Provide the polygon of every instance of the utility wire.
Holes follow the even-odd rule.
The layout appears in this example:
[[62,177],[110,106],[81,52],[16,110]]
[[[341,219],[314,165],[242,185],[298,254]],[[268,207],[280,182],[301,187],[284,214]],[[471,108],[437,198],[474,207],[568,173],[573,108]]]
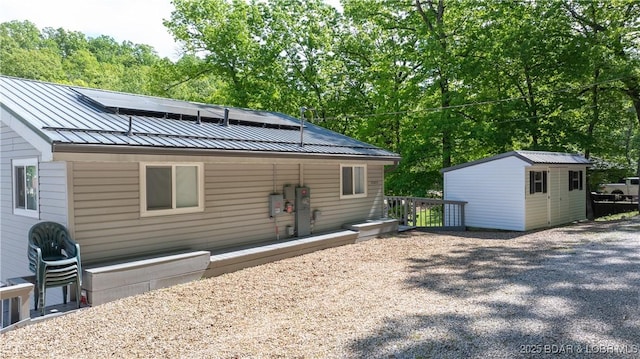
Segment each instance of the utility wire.
[[[528,96],[518,96],[516,97],[476,102],[456,105],[426,108],[414,110],[397,111],[381,113],[359,114],[320,118],[316,116],[316,120],[322,122],[332,120],[344,120],[352,118],[358,118],[362,119],[367,118],[383,116],[402,115],[406,115],[420,113],[435,112],[452,109],[458,109],[477,106],[496,104],[518,100],[528,99]],[[550,91],[540,92],[535,95],[544,95],[562,93],[574,92],[574,91],[587,89],[593,86],[610,83],[621,80],[623,78],[616,78],[614,79],[606,80],[589,84],[574,88],[567,88]]]

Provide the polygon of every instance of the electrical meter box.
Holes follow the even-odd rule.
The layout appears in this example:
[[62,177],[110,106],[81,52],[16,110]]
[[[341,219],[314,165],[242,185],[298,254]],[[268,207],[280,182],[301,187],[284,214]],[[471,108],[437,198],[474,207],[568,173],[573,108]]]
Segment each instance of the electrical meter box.
[[270,217],[274,217],[278,215],[280,215],[284,213],[284,200],[282,195],[280,194],[271,194],[269,197],[269,209]]
[[295,217],[296,233],[298,237],[306,236],[311,234],[311,220],[310,187],[296,187],[295,190],[296,197],[295,198]]
[[291,185],[285,185],[283,188],[284,196],[284,200],[293,202],[295,199],[295,187]]

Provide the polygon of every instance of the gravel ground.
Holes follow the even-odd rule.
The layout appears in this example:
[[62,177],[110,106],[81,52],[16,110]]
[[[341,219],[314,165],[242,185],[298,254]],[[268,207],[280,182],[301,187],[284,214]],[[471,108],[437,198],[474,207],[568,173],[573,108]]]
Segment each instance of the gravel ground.
[[307,358],[421,358],[442,357],[502,358],[547,356],[552,357],[640,357],[640,216],[629,220],[605,223],[586,223],[530,233],[495,232],[407,233],[322,251],[179,286],[164,289],[86,309],[5,333],[0,336],[0,357],[5,358]]

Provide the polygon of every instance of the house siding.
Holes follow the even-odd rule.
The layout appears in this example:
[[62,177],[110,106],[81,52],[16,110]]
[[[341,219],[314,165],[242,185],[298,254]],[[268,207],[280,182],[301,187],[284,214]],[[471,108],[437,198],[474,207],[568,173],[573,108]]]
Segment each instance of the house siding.
[[314,229],[317,233],[336,229],[345,224],[376,218],[381,218],[383,214],[384,187],[383,182],[384,171],[383,166],[367,165],[367,196],[355,198],[340,198],[340,163],[323,165],[305,166],[305,184],[311,188],[312,210],[319,209],[322,213],[319,220],[314,225]]
[[[285,184],[297,186],[301,181],[311,189],[311,211],[318,209],[323,213],[312,228],[315,233],[338,229],[345,223],[378,217],[382,215],[383,185],[383,166],[370,164],[368,168],[368,197],[348,200],[339,198],[340,184],[340,163],[314,162],[297,163],[287,162],[281,163],[249,162],[245,159],[241,164],[228,161],[205,162],[205,212],[175,215],[140,217],[140,195],[139,162],[95,162],[75,161],[72,165],[73,208],[74,236],[82,247],[83,262],[92,263],[145,254],[184,250],[215,250],[273,240],[287,238],[285,227],[294,225],[294,214],[285,214],[272,218],[268,215],[269,194],[276,192],[281,193]],[[184,157],[184,162],[194,162],[194,158]]]
[[20,158],[33,158],[39,156],[39,152],[31,146],[20,136],[3,123],[1,123],[1,150],[2,156],[0,165],[1,177],[0,189],[1,193],[1,232],[0,251],[2,255],[2,260],[0,264],[0,279],[4,281],[9,278],[30,274],[27,259],[27,233],[31,226],[39,221],[39,219],[13,214],[12,173],[12,160]]
[[[23,138],[2,122],[0,122],[1,150],[2,156],[0,162],[0,229],[1,233],[0,250],[2,254],[0,264],[0,280],[5,281],[9,278],[30,275],[27,257],[28,230],[36,223],[42,221],[53,221],[67,225],[66,166],[64,162],[38,162],[39,209],[39,218],[35,218],[13,214],[12,159],[39,158],[41,154]],[[47,305],[61,303],[62,299],[61,291],[52,291],[52,295],[47,295]]]
[[524,230],[524,210],[525,188],[523,184],[525,173],[524,167],[526,162],[514,157],[508,157],[472,166],[466,167],[444,173],[444,199],[449,200],[466,201],[465,210],[465,223],[468,227],[491,228],[510,230]]
[[59,162],[39,162],[40,192],[40,218],[43,220],[57,222],[69,227],[68,218],[67,193],[67,183],[66,178],[67,174],[65,162]]

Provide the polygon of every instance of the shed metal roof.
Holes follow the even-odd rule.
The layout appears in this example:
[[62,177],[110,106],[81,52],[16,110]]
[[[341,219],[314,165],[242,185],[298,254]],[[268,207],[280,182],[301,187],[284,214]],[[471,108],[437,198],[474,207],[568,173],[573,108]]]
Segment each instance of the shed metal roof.
[[[303,130],[303,146],[300,145],[300,120],[278,113],[237,108],[230,108],[230,125],[226,126],[222,124],[224,108],[219,106],[71,86],[0,76],[0,105],[53,146],[53,151],[142,152],[147,153],[159,148],[176,151],[214,151],[222,153],[247,155],[256,154],[319,155],[325,157],[348,157],[398,161],[401,157],[397,154],[337,133],[310,123],[305,123]],[[128,110],[123,113],[114,108],[114,104],[125,104]],[[195,121],[194,113],[201,115],[208,120]]]
[[579,154],[565,153],[557,152],[537,151],[519,150],[504,153],[497,155],[473,161],[442,169],[441,172],[447,172],[480,164],[508,157],[516,157],[532,165],[545,164],[580,164],[590,166],[591,162],[583,156]]

